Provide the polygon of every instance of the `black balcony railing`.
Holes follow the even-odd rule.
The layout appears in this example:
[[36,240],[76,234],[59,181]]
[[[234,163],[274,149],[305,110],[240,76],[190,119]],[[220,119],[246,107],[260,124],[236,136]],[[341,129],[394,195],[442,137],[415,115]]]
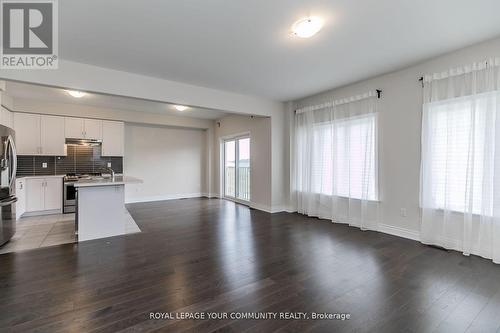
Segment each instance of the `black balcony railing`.
[[235,167],[226,167],[225,172],[225,195],[230,197],[234,197],[241,200],[248,201],[250,200],[250,167],[238,167],[238,181],[236,186],[236,172]]

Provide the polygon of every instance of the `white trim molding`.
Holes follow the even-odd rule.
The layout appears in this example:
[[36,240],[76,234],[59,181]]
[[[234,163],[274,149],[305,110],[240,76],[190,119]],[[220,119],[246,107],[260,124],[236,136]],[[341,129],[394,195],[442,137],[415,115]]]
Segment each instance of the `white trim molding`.
[[379,224],[378,226],[378,230],[379,232],[388,234],[400,237],[417,241],[420,241],[420,233],[417,231],[410,229],[403,228],[386,224]]
[[252,202],[250,202],[250,207],[254,209],[260,210],[268,213],[272,213],[272,208],[270,206],[258,203]]
[[212,198],[216,199],[217,198],[218,200],[219,196],[217,193],[202,193],[201,196],[207,198],[211,199]]

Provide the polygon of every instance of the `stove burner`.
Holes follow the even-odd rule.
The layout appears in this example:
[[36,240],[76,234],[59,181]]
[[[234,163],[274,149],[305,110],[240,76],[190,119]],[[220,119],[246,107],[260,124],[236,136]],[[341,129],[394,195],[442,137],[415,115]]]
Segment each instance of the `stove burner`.
[[80,179],[85,178],[89,178],[93,176],[102,176],[102,173],[87,173],[83,174],[71,173],[67,173],[63,180],[64,180],[64,182],[78,181]]

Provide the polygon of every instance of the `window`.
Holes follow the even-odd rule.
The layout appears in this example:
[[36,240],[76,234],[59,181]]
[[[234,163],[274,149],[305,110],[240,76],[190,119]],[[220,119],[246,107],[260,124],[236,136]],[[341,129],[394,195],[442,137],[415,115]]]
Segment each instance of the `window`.
[[426,181],[430,189],[428,207],[439,209],[445,209],[460,212],[470,212],[474,214],[491,215],[493,205],[484,205],[484,198],[488,198],[492,195],[484,185],[486,172],[489,167],[484,161],[492,161],[494,152],[494,142],[490,142],[495,136],[491,134],[494,129],[494,120],[488,112],[488,103],[491,103],[491,93],[436,102],[428,104],[426,112],[428,118],[424,123],[424,137],[426,138],[428,155],[423,162],[428,164],[429,177]]
[[[358,117],[343,119],[327,122],[314,124],[311,148],[311,191],[318,194],[339,196],[357,199],[378,200],[377,185],[376,140],[376,113]],[[299,140],[305,140],[306,130],[299,132]],[[303,151],[297,158],[307,158]]]
[[250,201],[250,139],[248,136],[224,141],[224,193],[225,197],[245,201]]

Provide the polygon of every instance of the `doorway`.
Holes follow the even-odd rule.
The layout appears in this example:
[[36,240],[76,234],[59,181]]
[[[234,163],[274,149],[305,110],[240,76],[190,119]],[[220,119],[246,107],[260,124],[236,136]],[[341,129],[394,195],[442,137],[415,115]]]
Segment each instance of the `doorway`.
[[236,201],[250,202],[250,137],[248,136],[241,137],[224,140],[224,197]]

